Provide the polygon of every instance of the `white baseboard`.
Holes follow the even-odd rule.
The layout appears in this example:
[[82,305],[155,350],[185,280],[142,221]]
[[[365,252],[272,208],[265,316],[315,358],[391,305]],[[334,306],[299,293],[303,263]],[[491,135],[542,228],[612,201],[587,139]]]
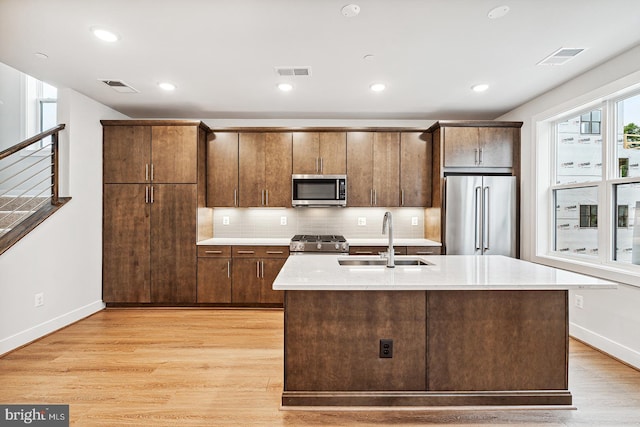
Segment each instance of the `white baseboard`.
[[25,345],[53,332],[104,309],[105,305],[102,300],[89,304],[49,320],[13,335],[0,340],[0,356],[8,352]]
[[570,322],[569,327],[569,332],[571,336],[592,346],[640,370],[640,352],[625,346],[601,335]]

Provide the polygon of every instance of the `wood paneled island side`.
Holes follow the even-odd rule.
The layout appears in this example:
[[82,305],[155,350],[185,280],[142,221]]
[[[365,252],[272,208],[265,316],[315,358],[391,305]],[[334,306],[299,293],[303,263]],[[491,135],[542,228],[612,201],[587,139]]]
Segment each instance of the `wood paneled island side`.
[[[432,265],[388,268],[375,266],[341,266],[338,261],[342,256],[324,255],[290,256],[274,284],[274,289],[285,290],[285,343],[283,406],[470,406],[493,405],[571,405],[572,399],[568,386],[568,288],[616,288],[613,283],[505,257],[447,256],[423,257]],[[381,340],[392,340],[391,357],[384,357]]]

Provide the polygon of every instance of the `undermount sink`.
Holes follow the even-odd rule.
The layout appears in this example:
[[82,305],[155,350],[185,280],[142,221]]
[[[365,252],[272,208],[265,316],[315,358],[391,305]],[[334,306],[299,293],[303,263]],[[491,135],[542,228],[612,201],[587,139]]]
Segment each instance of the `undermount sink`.
[[[361,259],[354,257],[348,258],[342,258],[338,259],[339,264],[345,266],[386,266],[387,260],[383,258],[375,259],[368,258],[366,259]],[[396,257],[395,260],[395,266],[415,266],[434,265],[419,258],[414,258],[404,259]]]

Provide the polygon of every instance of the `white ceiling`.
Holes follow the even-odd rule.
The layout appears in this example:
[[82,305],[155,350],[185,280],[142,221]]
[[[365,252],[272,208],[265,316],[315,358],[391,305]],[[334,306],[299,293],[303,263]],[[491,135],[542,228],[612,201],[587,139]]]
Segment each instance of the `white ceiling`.
[[[492,119],[582,73],[640,43],[640,0],[352,0],[361,7],[360,15],[348,19],[340,13],[347,0],[0,0],[0,61],[60,88],[71,88],[134,118],[183,118],[204,119],[229,118],[430,119]],[[278,82],[288,80],[277,76],[274,66],[312,66],[312,76],[289,78],[295,90],[284,94],[275,87]],[[538,62],[561,47],[588,49],[563,66],[536,66]],[[111,45],[96,39],[90,32],[92,26],[105,26],[119,34],[122,40]],[[97,80],[120,79],[141,92],[121,95]],[[486,13],[500,4],[510,6],[510,12],[501,19],[489,20]],[[172,81],[178,89],[169,94],[156,87],[159,81]],[[372,93],[368,85],[377,80],[387,84],[384,93]],[[492,85],[486,93],[477,94],[469,89],[478,82]],[[45,61],[34,56],[36,51],[49,55]],[[374,55],[372,60],[363,60],[364,55]]]

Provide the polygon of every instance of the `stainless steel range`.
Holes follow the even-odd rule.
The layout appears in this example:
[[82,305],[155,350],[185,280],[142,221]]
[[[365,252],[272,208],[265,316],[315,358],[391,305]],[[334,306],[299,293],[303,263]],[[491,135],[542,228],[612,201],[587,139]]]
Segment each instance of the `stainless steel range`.
[[349,246],[344,236],[338,235],[296,235],[291,239],[290,246],[290,253],[349,253]]

